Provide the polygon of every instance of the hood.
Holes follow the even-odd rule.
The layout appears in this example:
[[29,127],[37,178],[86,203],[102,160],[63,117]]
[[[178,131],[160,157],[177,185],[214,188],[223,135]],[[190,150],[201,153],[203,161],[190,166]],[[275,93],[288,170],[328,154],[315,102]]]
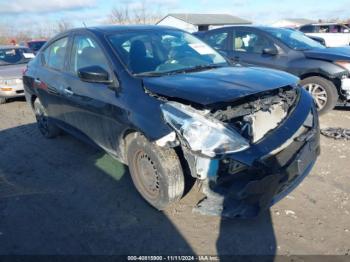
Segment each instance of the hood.
[[350,61],[350,47],[333,47],[329,48],[315,49],[304,51],[304,53],[307,58],[320,59],[324,60],[331,61],[341,60]]
[[240,98],[254,94],[290,85],[296,85],[298,78],[290,74],[280,71],[268,69],[250,67],[223,67],[199,72],[157,77],[148,77],[143,79],[145,88],[154,93],[159,95],[173,98],[177,98],[197,103],[203,105],[213,104],[219,102],[231,102]]
[[18,78],[22,78],[23,72],[23,71],[26,67],[26,64],[18,64],[16,65],[1,65],[0,68],[0,79],[9,79]]

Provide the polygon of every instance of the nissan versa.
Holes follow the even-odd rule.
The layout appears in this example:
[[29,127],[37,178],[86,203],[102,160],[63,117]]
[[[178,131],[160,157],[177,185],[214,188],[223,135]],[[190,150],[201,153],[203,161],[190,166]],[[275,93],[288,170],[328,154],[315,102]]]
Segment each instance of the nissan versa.
[[57,137],[61,129],[95,143],[117,159],[128,165],[132,179],[138,191],[151,205],[160,210],[179,200],[184,194],[185,176],[192,176],[200,181],[203,198],[197,205],[198,211],[204,214],[220,215],[230,217],[254,217],[290,192],[310,171],[319,153],[319,128],[317,111],[312,98],[308,92],[298,86],[298,79],[290,74],[269,69],[230,66],[224,58],[213,49],[192,35],[170,27],[148,26],[112,26],[80,29],[75,29],[59,35],[47,43],[29,65],[23,76],[26,97],[35,113],[40,131],[47,138]]

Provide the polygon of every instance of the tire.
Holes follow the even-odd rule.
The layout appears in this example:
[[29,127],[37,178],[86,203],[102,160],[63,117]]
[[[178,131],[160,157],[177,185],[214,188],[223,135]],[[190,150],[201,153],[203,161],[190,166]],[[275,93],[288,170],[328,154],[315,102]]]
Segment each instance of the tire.
[[61,130],[56,126],[48,116],[46,110],[38,99],[36,99],[33,104],[35,116],[37,121],[37,123],[39,130],[43,136],[50,139],[53,138],[57,137],[60,133]]
[[133,133],[127,137],[126,141],[127,149],[127,159],[131,176],[134,184],[137,190],[145,200],[158,210],[163,210],[171,204],[181,199],[184,191],[184,176],[180,161],[174,149],[168,148],[162,148],[150,142],[143,136],[137,133]]
[[5,104],[6,102],[6,98],[0,97],[0,104]]
[[301,84],[313,97],[320,115],[324,114],[332,109],[336,106],[339,96],[336,86],[330,81],[324,78],[316,76],[312,76],[314,77],[309,77],[302,80]]

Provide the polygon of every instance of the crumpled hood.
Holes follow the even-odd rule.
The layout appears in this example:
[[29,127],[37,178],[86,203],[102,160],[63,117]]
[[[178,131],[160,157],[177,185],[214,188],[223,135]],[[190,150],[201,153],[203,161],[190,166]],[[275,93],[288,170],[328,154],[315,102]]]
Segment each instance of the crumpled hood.
[[145,88],[153,93],[163,96],[182,99],[204,105],[213,104],[219,102],[230,102],[246,96],[265,91],[271,90],[290,85],[296,85],[298,78],[290,74],[280,71],[254,67],[243,67],[237,66],[235,67],[226,67],[213,69],[199,72],[157,77],[148,77],[143,79]]
[[350,47],[333,47],[329,48],[315,49],[304,51],[305,56],[309,58],[326,60],[329,61],[334,61],[339,60],[346,61],[350,61]]
[[23,72],[23,71],[26,67],[26,64],[20,64],[16,65],[1,65],[0,68],[0,79],[7,79],[22,78]]

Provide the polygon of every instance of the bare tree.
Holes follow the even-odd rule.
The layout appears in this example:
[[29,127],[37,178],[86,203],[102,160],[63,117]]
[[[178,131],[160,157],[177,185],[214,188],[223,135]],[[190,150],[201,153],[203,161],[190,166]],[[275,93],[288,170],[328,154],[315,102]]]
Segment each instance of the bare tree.
[[153,7],[147,4],[148,3],[144,0],[140,2],[140,4],[131,8],[127,3],[123,6],[114,7],[111,11],[108,18],[107,23],[116,24],[152,24],[158,21],[162,17],[162,13],[159,6]]
[[113,24],[127,24],[131,23],[131,21],[129,9],[128,5],[125,6],[120,8],[113,8],[109,16],[109,22]]
[[72,23],[69,22],[63,19],[61,19],[60,21],[59,19],[57,26],[57,30],[59,33],[62,32],[67,31],[67,30],[72,28],[73,27]]

